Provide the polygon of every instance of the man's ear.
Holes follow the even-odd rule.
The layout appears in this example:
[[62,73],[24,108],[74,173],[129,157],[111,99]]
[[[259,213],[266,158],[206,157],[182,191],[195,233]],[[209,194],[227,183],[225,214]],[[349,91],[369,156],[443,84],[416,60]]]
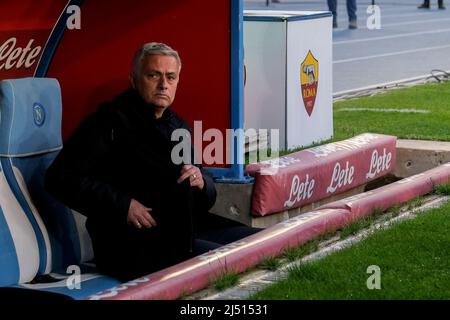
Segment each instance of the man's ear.
[[136,88],[134,78],[132,74],[130,72],[129,78],[131,86],[135,89]]

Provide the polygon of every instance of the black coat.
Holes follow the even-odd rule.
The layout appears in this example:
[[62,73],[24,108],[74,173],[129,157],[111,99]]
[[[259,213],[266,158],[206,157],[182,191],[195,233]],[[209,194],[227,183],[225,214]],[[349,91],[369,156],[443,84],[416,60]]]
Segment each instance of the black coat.
[[[152,106],[145,103],[135,90],[130,88],[118,96],[113,101],[100,105],[97,111],[86,118],[65,143],[62,150],[48,170],[46,177],[46,187],[49,192],[66,205],[88,217],[87,227],[93,241],[95,256],[103,266],[119,259],[132,260],[143,253],[132,253],[130,248],[137,246],[143,251],[156,245],[161,254],[171,250],[180,257],[190,250],[197,220],[213,206],[216,194],[212,178],[203,172],[205,188],[201,191],[188,185],[187,180],[181,185],[176,182],[180,175],[181,165],[175,165],[171,159],[171,151],[176,142],[171,142],[171,134],[177,128],[189,129],[184,121],[170,109],[166,109],[161,118],[156,120]],[[132,197],[147,207],[152,208],[152,214],[159,227],[141,230],[127,224],[128,210]],[[153,243],[140,244],[149,241],[150,237]]]

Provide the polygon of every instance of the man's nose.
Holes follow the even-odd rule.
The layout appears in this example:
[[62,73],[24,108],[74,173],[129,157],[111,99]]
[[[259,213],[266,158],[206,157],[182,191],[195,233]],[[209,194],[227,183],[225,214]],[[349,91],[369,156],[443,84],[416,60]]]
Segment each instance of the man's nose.
[[161,76],[163,77],[160,77],[159,82],[158,84],[160,89],[167,89],[168,85],[168,82],[165,76]]

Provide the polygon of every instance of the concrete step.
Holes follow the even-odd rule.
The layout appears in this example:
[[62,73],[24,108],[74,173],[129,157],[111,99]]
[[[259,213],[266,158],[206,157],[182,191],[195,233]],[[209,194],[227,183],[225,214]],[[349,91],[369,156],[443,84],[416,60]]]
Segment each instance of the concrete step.
[[428,170],[450,161],[450,142],[419,140],[407,140],[397,139],[396,154],[397,157],[396,168],[393,173],[397,178],[405,178]]

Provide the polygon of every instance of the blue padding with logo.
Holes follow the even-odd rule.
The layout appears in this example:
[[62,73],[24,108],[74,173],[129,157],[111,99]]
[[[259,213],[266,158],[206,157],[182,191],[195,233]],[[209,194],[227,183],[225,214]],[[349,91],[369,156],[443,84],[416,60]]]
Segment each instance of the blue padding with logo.
[[60,134],[61,128],[61,102],[60,87],[57,79],[45,78],[22,78],[24,79],[4,80],[0,81],[0,155],[11,157],[17,157],[41,153],[59,149],[62,145],[62,139]]
[[49,237],[51,249],[51,270],[60,269],[72,264],[78,264],[81,259],[80,241],[76,224],[72,212],[48,194],[44,187],[44,177],[46,171],[58,153],[61,146],[61,102],[60,87],[56,79],[40,78],[23,78],[25,79],[4,80],[0,82],[0,160],[3,165],[7,182],[35,231],[38,242],[40,261],[38,275],[46,272],[48,263],[45,239],[35,218],[30,205],[21,190],[16,175],[18,171],[25,184],[22,188],[26,188],[30,194],[31,200],[43,221]]
[[[34,272],[39,275],[57,270],[65,270],[67,266],[80,264],[82,253],[79,230],[72,211],[61,204],[48,194],[44,187],[45,172],[58,153],[61,146],[61,100],[58,83],[55,79],[29,78],[0,81],[0,172],[2,176],[0,192],[9,192],[23,211],[25,220],[30,223],[33,229],[39,252],[39,264]],[[0,208],[0,286],[13,286],[59,293],[80,299],[119,284],[119,280],[99,275],[83,275],[79,289],[70,290],[65,280],[43,284],[16,284],[22,279],[20,261],[14,241],[22,234],[12,234],[6,218],[12,217],[4,214],[8,208]],[[9,204],[6,200],[1,203]],[[51,254],[51,259],[46,258]]]

